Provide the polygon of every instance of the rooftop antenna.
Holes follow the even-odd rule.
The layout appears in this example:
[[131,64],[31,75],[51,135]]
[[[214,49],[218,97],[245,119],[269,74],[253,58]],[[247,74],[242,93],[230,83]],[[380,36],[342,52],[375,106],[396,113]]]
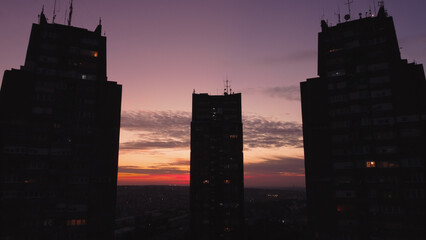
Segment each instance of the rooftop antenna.
[[371,4],[369,4],[369,9],[368,13],[369,17],[372,17],[372,13]]
[[67,13],[67,9],[65,9],[64,20],[63,24],[65,25],[66,23],[66,18],[68,11]]
[[41,15],[44,14],[44,5],[42,5],[42,10],[40,15],[38,15],[38,18],[40,24]]
[[54,7],[53,14],[52,23],[55,23],[56,13],[56,0],[54,2]]
[[373,16],[377,15],[376,4],[374,0],[373,1],[374,12]]
[[71,22],[73,9],[72,3],[73,5],[73,0],[70,1],[70,5],[69,12],[70,10],[69,15],[68,22],[68,26],[71,26]]
[[353,0],[347,0],[347,4],[346,2],[345,5],[348,5],[348,14],[344,16],[344,17],[347,22],[350,18],[351,14],[351,5],[353,2]]
[[335,15],[337,15],[338,18],[338,22],[340,25],[341,21],[340,8],[338,5],[338,13],[337,14],[335,12]]
[[228,80],[228,77],[226,76],[225,86],[224,91],[224,95],[227,95],[231,93],[232,92],[232,88],[231,90],[229,82]]

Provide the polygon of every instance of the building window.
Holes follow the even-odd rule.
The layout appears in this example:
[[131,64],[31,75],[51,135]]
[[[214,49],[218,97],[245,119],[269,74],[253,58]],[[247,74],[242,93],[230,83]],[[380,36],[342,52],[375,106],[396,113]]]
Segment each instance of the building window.
[[224,180],[225,185],[226,184],[229,184],[231,182],[229,181],[231,180],[228,179]]
[[71,219],[67,220],[67,226],[77,226],[86,225],[86,219]]
[[203,180],[203,184],[209,184],[211,182],[207,179],[205,180]]
[[238,135],[230,135],[229,138],[232,139],[237,139],[238,137]]
[[333,48],[335,49],[331,49],[330,48],[329,53],[333,53],[338,52],[344,49],[342,48]]
[[374,161],[367,161],[366,163],[366,167],[369,168],[375,168],[376,166],[376,162]]
[[98,52],[96,51],[90,51],[90,56],[97,58],[98,56]]
[[346,74],[345,70],[343,69],[337,69],[339,70],[335,70],[327,72],[326,76],[329,77],[333,77],[342,76]]

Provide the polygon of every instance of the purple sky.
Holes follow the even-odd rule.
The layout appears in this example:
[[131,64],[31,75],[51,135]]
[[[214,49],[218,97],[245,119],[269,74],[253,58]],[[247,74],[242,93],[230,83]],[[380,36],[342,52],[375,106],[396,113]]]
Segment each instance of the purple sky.
[[[243,93],[243,105],[246,175],[246,185],[279,186],[303,185],[303,150],[301,146],[301,115],[298,84],[307,78],[316,77],[317,34],[320,30],[320,19],[328,20],[329,24],[336,25],[339,9],[342,16],[348,11],[344,0],[135,0],[74,0],[74,11],[72,25],[94,30],[101,16],[104,32],[107,38],[109,80],[118,82],[123,85],[123,123],[121,140],[120,165],[123,178],[128,174],[143,174],[144,179],[151,175],[150,180],[143,183],[174,183],[172,178],[157,182],[155,176],[163,174],[188,174],[189,144],[189,124],[191,113],[191,94],[193,90],[215,94],[222,93],[224,80],[228,77],[234,91]],[[19,68],[24,62],[31,27],[44,5],[47,18],[52,19],[54,0],[0,0],[0,72],[12,68]],[[426,63],[426,0],[387,0],[384,5],[394,20],[403,58],[420,63]],[[353,18],[358,18],[358,12],[365,13],[376,6],[378,1],[366,0],[354,0],[351,6]],[[57,0],[57,23],[64,23],[69,0]]]

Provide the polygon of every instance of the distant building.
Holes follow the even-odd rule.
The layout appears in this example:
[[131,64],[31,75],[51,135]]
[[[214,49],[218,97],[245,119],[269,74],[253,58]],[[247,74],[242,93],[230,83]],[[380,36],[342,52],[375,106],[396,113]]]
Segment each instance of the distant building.
[[0,222],[1,228],[0,239],[113,239],[115,208],[121,100],[121,85],[106,80],[106,38],[101,35],[100,23],[94,32],[75,27],[48,23],[42,11],[38,24],[33,24],[25,62],[20,70],[13,69],[5,71],[0,94]]
[[241,105],[241,94],[229,94],[219,95],[197,94],[193,93],[193,104],[191,130],[190,208],[191,238],[195,240],[210,239],[230,239],[235,240],[242,239],[243,233],[243,205],[244,201],[243,168],[243,139]]
[[385,8],[381,7],[376,17],[371,16],[330,26],[323,20],[321,24],[322,30],[319,34],[318,47],[318,77],[301,83],[303,125],[308,213],[308,223],[315,239],[425,239],[424,231],[425,208],[424,185],[426,148],[426,90],[423,66],[402,60],[392,18],[387,15]]

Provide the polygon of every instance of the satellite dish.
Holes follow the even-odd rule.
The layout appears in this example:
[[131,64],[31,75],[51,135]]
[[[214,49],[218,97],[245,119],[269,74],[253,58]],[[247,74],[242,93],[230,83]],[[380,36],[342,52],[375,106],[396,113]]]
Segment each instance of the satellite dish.
[[350,15],[348,14],[347,13],[344,17],[344,18],[347,22],[350,18]]

